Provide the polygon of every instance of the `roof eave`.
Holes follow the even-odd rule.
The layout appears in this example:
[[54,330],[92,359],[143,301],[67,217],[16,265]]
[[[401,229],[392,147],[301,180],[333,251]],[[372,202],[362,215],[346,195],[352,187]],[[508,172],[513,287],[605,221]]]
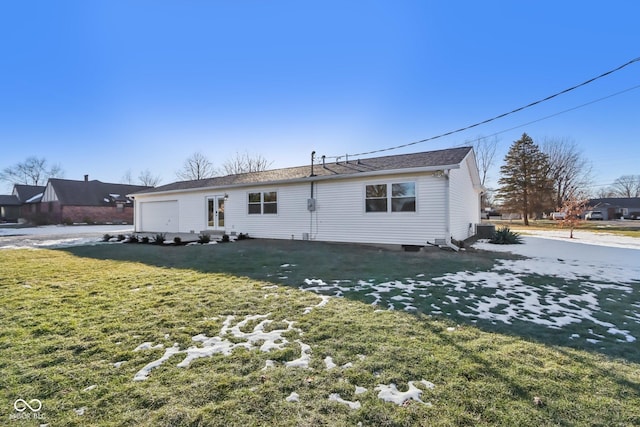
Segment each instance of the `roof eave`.
[[376,171],[359,172],[347,174],[323,175],[318,175],[292,179],[278,180],[259,182],[253,182],[224,185],[194,187],[186,189],[180,189],[151,192],[139,192],[126,195],[135,199],[138,196],[150,196],[164,194],[180,194],[201,191],[219,190],[251,187],[260,186],[269,186],[310,182],[371,177],[385,175],[409,174],[434,172],[451,169],[458,169],[462,166],[458,163],[454,164],[422,167],[380,170]]

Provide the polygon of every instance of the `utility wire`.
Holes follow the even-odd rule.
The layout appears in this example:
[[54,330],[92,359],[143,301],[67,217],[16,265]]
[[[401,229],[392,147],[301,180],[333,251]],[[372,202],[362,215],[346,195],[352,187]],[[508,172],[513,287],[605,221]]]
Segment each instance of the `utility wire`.
[[[563,110],[559,112],[522,124],[500,131],[494,133],[481,138],[489,138],[523,127],[561,115],[596,103],[619,95],[636,89],[640,88],[640,84],[635,86],[622,90],[606,96],[590,101],[571,108]],[[471,142],[479,140],[480,138],[476,139],[472,139]]]
[[[615,68],[583,82],[541,99],[499,115],[458,129],[417,141],[412,142],[387,148],[346,155],[352,157],[372,154],[404,148],[440,138],[465,131],[472,128],[494,121],[544,102],[569,92],[586,85],[620,70],[636,62],[640,62],[640,56]],[[342,156],[326,156],[326,158],[331,158],[336,159],[342,157]]]

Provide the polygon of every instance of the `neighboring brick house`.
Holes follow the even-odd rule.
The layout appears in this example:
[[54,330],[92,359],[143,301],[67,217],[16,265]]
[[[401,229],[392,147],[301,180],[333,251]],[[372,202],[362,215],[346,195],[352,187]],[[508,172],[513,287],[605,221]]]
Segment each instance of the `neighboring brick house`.
[[45,187],[40,187],[42,192],[33,194],[29,199],[21,199],[23,204],[21,212],[22,217],[33,222],[57,224],[64,223],[133,223],[133,201],[125,196],[138,191],[150,189],[152,187],[134,185],[106,183],[96,180],[89,180],[87,175],[83,181],[51,178]]
[[31,218],[38,215],[40,211],[40,202],[45,190],[45,186],[28,185],[20,184],[15,184],[13,190],[12,195],[18,198],[21,204],[19,218]]

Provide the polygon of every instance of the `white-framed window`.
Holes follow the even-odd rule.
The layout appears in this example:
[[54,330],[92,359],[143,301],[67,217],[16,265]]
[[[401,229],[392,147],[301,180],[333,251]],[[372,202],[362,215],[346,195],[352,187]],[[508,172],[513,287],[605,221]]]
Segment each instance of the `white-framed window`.
[[264,192],[252,192],[248,193],[248,214],[278,214],[277,199],[277,191],[266,191]]
[[392,183],[370,184],[366,185],[365,192],[365,210],[367,213],[372,212],[416,212],[416,186],[415,182],[401,182],[399,183]]

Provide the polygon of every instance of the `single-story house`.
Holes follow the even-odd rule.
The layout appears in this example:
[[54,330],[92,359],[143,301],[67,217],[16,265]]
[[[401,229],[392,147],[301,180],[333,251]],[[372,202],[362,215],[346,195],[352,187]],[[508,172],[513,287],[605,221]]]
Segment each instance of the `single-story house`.
[[133,200],[127,197],[127,194],[152,188],[147,186],[107,183],[96,180],[89,180],[86,174],[83,181],[53,178],[49,179],[39,202],[39,220],[49,223],[133,223]]
[[625,218],[626,219],[640,219],[640,198],[636,197],[631,198],[607,198],[593,199],[589,200],[587,211],[601,211],[604,220],[609,220]]
[[475,156],[471,146],[450,149],[363,159],[340,159],[331,163],[317,163],[296,167],[178,182],[130,194],[135,204],[134,227],[136,232],[159,232],[247,234],[251,237],[281,239],[302,239],[327,241],[412,245],[425,245],[429,243],[451,243],[451,239],[462,241],[474,235],[476,224],[480,223],[480,200],[482,191]]

